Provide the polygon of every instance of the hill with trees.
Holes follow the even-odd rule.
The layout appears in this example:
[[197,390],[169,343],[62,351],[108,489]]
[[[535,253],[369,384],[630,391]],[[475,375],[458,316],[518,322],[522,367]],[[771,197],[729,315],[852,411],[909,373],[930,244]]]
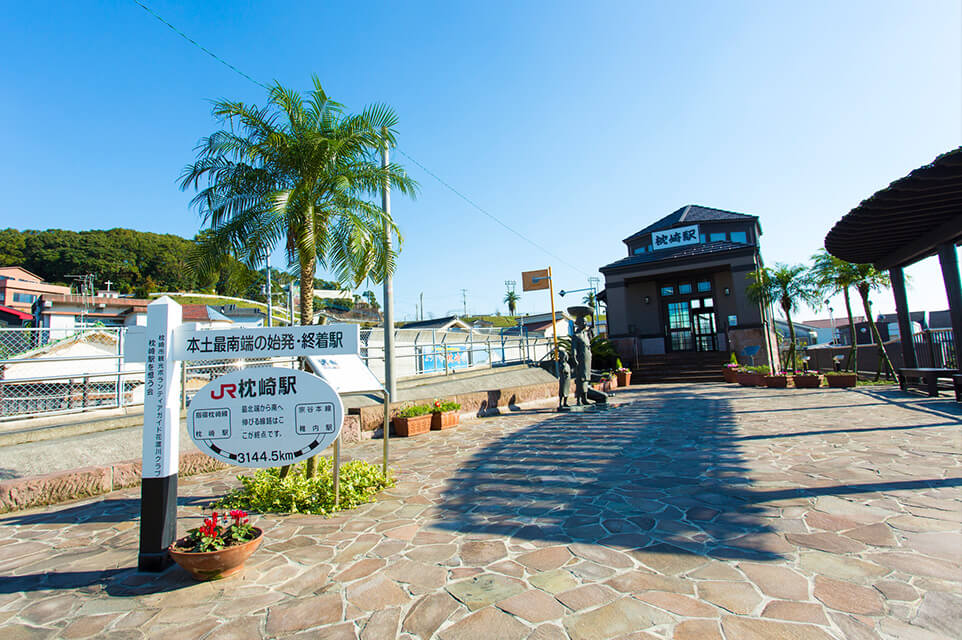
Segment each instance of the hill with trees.
[[[58,229],[20,231],[9,228],[0,230],[0,266],[21,266],[50,282],[68,285],[74,283],[68,275],[92,273],[96,275],[96,286],[101,289],[109,279],[113,290],[145,297],[151,292],[166,291],[196,291],[266,301],[262,287],[266,281],[264,270],[253,271],[235,258],[226,258],[219,269],[204,279],[199,278],[189,264],[189,258],[202,236],[190,239],[170,234],[161,234],[124,229],[73,231]],[[272,290],[276,293],[295,278],[285,271],[272,269]],[[336,283],[316,278],[315,288],[339,288]]]

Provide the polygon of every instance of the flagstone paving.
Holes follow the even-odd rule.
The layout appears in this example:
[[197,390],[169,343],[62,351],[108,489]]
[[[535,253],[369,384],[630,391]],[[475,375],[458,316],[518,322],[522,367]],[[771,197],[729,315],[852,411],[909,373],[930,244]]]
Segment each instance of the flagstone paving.
[[[390,442],[397,483],[376,502],[332,518],[297,515],[255,517],[267,537],[242,574],[214,583],[195,583],[176,566],[160,575],[137,574],[139,491],[121,491],[95,499],[0,517],[0,638],[26,638],[361,638],[670,639],[929,639],[962,637],[962,443],[959,405],[947,399],[929,399],[886,390],[769,390],[710,384],[639,387],[616,395],[617,406],[603,413],[561,415],[539,410],[464,422],[459,428]],[[179,500],[179,531],[199,525],[205,503],[237,485],[231,471],[183,480]],[[345,449],[349,455],[379,460],[380,440]]]

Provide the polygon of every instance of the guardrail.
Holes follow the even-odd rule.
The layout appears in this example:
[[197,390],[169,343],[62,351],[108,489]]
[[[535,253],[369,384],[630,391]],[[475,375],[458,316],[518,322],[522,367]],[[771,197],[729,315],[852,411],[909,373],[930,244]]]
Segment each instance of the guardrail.
[[954,369],[958,368],[953,337],[952,329],[928,329],[912,335],[912,339],[917,361],[919,367],[930,368],[945,368]]
[[[0,329],[0,420],[6,420],[84,412],[99,409],[120,409],[143,404],[144,367],[142,363],[127,363],[122,356],[125,328],[96,328],[72,332],[55,329]],[[552,350],[552,339],[496,329],[450,331],[400,328],[395,331],[395,368],[399,379],[425,375],[454,375],[459,372],[540,360]],[[183,362],[182,367],[182,406],[186,406],[195,392],[212,379],[241,368],[264,366],[296,367],[296,360],[288,357],[253,360],[230,360],[210,362]],[[382,329],[361,329],[361,358],[380,380],[384,379],[384,338]]]

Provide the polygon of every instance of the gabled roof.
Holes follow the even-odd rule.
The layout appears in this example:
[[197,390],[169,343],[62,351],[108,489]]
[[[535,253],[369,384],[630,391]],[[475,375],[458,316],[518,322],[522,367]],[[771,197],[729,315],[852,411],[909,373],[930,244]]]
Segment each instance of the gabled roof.
[[652,232],[662,230],[704,222],[736,221],[757,220],[757,216],[697,205],[687,205],[666,216],[623,240],[626,243]]
[[[833,321],[832,319],[819,319],[802,321],[803,324],[811,327],[823,329],[831,329],[834,325],[835,329],[848,326],[848,319],[845,315],[837,318]],[[862,323],[866,321],[864,316],[857,315],[852,317],[856,324]]]
[[682,246],[671,249],[667,249],[630,256],[604,266],[599,269],[602,273],[609,271],[655,263],[671,261],[683,261],[687,259],[706,256],[710,254],[714,255],[741,253],[753,253],[757,248],[756,246],[725,241],[716,241]]
[[44,279],[36,274],[33,273],[22,267],[18,266],[9,266],[5,267],[0,267],[0,274],[7,275],[15,271],[21,272],[33,278],[38,283],[45,283]]
[[409,322],[398,328],[404,329],[446,329],[455,326],[462,329],[470,329],[470,326],[464,322],[456,315],[439,318],[419,321]]
[[31,314],[9,307],[0,305],[0,313],[7,314],[11,315],[20,320],[32,320],[33,316]]

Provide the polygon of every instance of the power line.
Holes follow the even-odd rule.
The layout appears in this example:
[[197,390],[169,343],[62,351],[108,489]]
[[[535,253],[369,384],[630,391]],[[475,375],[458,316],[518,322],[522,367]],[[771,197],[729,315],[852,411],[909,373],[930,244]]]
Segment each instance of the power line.
[[203,51],[219,62],[253,83],[266,89],[270,90],[270,87],[256,80],[239,69],[218,56],[188,36],[144,4],[138,0],[132,0],[132,1],[184,39]]
[[[590,275],[560,256],[514,229],[460,192],[403,150],[398,147],[397,151],[464,201],[509,231],[528,243],[576,271],[586,276]],[[131,0],[175,33],[219,62],[246,79],[255,84],[266,89],[272,89],[267,85],[263,84],[212,52],[178,29],[139,0]]]

